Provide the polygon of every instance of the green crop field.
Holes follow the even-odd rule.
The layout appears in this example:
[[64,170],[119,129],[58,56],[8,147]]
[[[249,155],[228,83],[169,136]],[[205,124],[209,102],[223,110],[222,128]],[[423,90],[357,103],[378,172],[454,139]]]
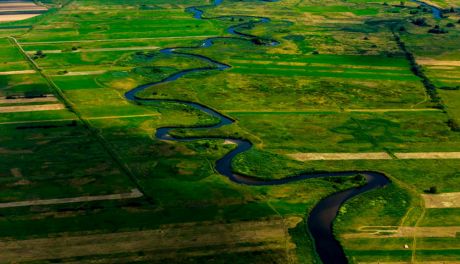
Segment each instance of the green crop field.
[[[460,0],[400,1],[318,0],[43,0],[34,2],[48,9],[44,14],[20,21],[0,21],[0,263],[382,263],[460,263]],[[345,257],[328,260],[318,242],[327,237],[316,237],[311,220],[326,197],[336,199],[351,189],[354,193],[334,209],[331,236],[339,248],[329,254],[344,253]],[[389,182],[361,192],[373,184],[369,176]],[[222,158],[231,160],[222,166]]]

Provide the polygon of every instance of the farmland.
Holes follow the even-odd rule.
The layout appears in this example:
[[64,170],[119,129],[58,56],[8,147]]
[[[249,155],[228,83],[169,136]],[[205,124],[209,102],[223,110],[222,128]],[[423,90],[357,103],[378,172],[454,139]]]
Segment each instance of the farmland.
[[[309,224],[311,215],[324,198],[370,186],[373,176],[383,181],[366,192],[354,195],[341,206],[333,222],[333,234],[348,263],[460,263],[460,209],[456,200],[460,193],[460,2],[456,0],[433,0],[425,2],[443,13],[442,17],[433,16],[431,7],[414,2],[351,0],[347,1],[283,0],[278,1],[234,0],[215,1],[205,0],[132,0],[48,0],[39,2],[48,11],[39,16],[18,21],[0,22],[0,191],[0,263],[323,263],[343,263],[325,261]],[[227,166],[221,165],[233,154]]]

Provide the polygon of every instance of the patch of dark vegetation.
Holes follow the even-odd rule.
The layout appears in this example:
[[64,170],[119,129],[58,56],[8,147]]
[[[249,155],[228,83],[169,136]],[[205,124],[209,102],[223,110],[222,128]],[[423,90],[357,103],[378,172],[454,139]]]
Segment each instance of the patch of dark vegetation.
[[456,13],[456,11],[454,7],[450,7],[448,10],[444,10],[445,13]]
[[428,29],[428,33],[435,34],[444,34],[448,33],[448,31],[442,28],[439,25],[435,25],[434,27],[429,30]]
[[149,67],[137,67],[132,70],[133,73],[143,75],[159,74],[164,73],[164,70],[159,67],[147,66]]
[[427,193],[432,194],[437,194],[438,192],[438,188],[435,186],[431,186],[431,187],[423,192]]
[[150,5],[145,4],[141,4],[139,7],[139,10],[154,10],[158,9],[158,7]]
[[365,24],[372,26],[387,25],[392,25],[400,23],[402,21],[399,19],[370,19],[366,21],[365,20]]
[[420,5],[416,8],[418,9],[425,13],[428,13],[432,11],[428,8],[428,7]]
[[333,183],[333,187],[337,189],[340,189],[340,186],[347,185],[356,185],[361,186],[366,184],[366,180],[365,176],[359,174],[353,177],[332,177],[324,178],[324,180],[329,182]]
[[372,27],[363,27],[361,24],[360,26],[346,27],[339,29],[342,31],[352,32],[357,33],[366,33],[364,34],[370,33],[374,33],[378,32],[378,28]]
[[76,127],[77,125],[77,121],[74,120],[69,123],[62,125],[35,125],[21,126],[17,126],[16,128],[17,130],[32,129],[50,129],[54,128],[71,127]]
[[261,38],[252,38],[254,39],[250,39],[252,40],[250,41],[256,45],[266,45],[270,43],[266,40]]
[[43,92],[37,91],[27,91],[24,93],[24,97],[27,98],[37,98],[48,97],[42,93]]
[[[333,128],[330,130],[336,133],[351,135],[353,137],[342,141],[339,143],[358,142],[367,142],[371,144],[376,148],[381,148],[381,142],[394,142],[398,143],[403,142],[400,135],[398,135],[396,131],[400,130],[401,125],[398,123],[390,120],[379,118],[360,119],[351,117],[344,123],[339,126]],[[406,132],[408,136],[410,134]]]
[[46,95],[39,91],[25,91],[23,95],[13,94],[8,95],[7,94],[6,99],[19,99],[26,98],[26,99],[41,98],[48,97],[48,95]]
[[411,21],[414,25],[425,27],[425,26],[429,26],[429,25],[426,20],[425,18],[417,18]]
[[286,35],[288,36],[284,36],[283,39],[288,40],[292,40],[296,42],[303,41],[305,40],[305,36],[301,35]]
[[35,60],[37,59],[44,58],[46,57],[46,53],[45,55],[44,52],[42,50],[38,50],[33,56],[32,58]]
[[405,44],[397,34],[393,30],[393,34],[396,42],[399,47],[403,52],[409,62],[412,73],[420,78],[421,78],[423,84],[425,88],[427,93],[430,97],[432,102],[435,103],[437,108],[442,109],[446,109],[442,102],[441,98],[438,93],[435,86],[429,79],[425,74],[421,66],[417,64],[414,56],[407,48]]
[[453,119],[449,119],[447,122],[447,124],[452,131],[455,132],[460,132],[460,125],[457,121]]
[[460,86],[442,86],[444,87],[440,87],[440,89],[445,90],[460,90]]
[[133,63],[140,63],[149,62],[153,60],[158,54],[159,53],[153,52],[137,51],[139,52],[135,52],[128,60]]

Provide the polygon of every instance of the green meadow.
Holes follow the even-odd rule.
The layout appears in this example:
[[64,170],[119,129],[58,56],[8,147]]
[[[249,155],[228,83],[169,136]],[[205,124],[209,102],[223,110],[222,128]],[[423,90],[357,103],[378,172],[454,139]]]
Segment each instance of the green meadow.
[[[0,243],[8,249],[0,257],[3,263],[321,263],[306,223],[310,212],[319,201],[332,194],[362,185],[362,177],[310,179],[278,186],[249,186],[236,183],[219,174],[215,167],[216,162],[236,147],[224,138],[248,139],[254,144],[251,149],[236,156],[232,163],[234,172],[267,180],[314,172],[375,171],[384,173],[391,181],[390,185],[352,198],[342,206],[333,225],[335,234],[350,263],[434,263],[455,263],[460,261],[459,237],[460,209],[454,206],[430,207],[425,204],[424,194],[460,193],[460,158],[422,157],[428,153],[460,153],[460,23],[460,2],[456,0],[429,1],[447,11],[443,19],[434,19],[430,11],[413,2],[360,0],[346,1],[282,0],[278,1],[224,0],[220,6],[211,6],[211,0],[46,0],[48,12],[32,19],[0,24]],[[190,106],[172,100],[195,102],[209,107],[235,120],[233,124],[214,129],[193,130],[189,127],[215,124],[218,120]],[[212,68],[187,74],[177,80],[151,85],[136,95],[154,101],[143,104],[127,101],[125,93],[141,85],[157,83],[178,72],[198,68]],[[388,159],[302,159],[300,154],[383,153]],[[154,136],[158,128],[177,127],[170,133],[176,137],[197,139],[183,142],[160,140]],[[72,202],[7,206],[27,201],[60,200],[68,198],[77,199]],[[256,36],[252,41],[232,34],[226,29],[239,24],[238,32]],[[185,9],[200,5],[206,19],[197,19]],[[100,198],[129,193],[137,189],[141,195],[134,197]],[[229,65],[229,69],[217,70],[212,60]],[[52,110],[36,110],[34,106],[61,105]],[[266,39],[278,40],[279,45],[259,45]],[[215,36],[210,47],[200,47],[205,39]],[[402,159],[401,153],[417,153],[416,158]],[[44,95],[56,97],[56,101],[40,102]],[[166,48],[175,48],[176,54],[160,52]],[[439,34],[428,32],[435,28],[447,30]],[[261,17],[270,18],[269,23],[257,23]],[[427,227],[440,233],[428,235]],[[405,228],[419,232],[400,233]]]

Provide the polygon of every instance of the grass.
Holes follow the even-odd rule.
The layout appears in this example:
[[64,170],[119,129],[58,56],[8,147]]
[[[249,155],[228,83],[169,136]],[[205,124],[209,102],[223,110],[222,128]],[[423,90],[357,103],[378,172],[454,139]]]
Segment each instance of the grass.
[[28,64],[24,59],[21,54],[17,48],[13,46],[7,38],[0,38],[0,61],[1,59],[0,67],[0,71],[3,72],[12,71],[29,70],[32,68]]
[[[3,191],[0,199],[4,202],[38,199],[56,198],[73,196],[77,194],[108,194],[120,191],[128,191],[132,185],[114,166],[107,154],[102,151],[97,143],[90,139],[81,124],[67,121],[49,122],[45,123],[55,127],[46,129],[31,127],[27,129],[18,129],[19,125],[2,125],[2,150],[1,154],[3,166],[1,168],[2,180],[1,187]],[[16,167],[24,177],[15,177],[11,171],[12,167],[5,165],[16,163]],[[68,174],[68,166],[72,167],[72,174]],[[90,155],[81,155],[86,152]],[[69,149],[75,149],[69,153]],[[44,126],[44,122],[39,125]]]
[[426,212],[426,216],[424,220],[422,221],[421,225],[426,226],[453,226],[458,225],[459,218],[458,215],[459,209],[457,208],[445,208],[441,209],[427,209]]
[[[458,160],[403,160],[295,161],[285,154],[303,152],[402,152],[459,151],[460,134],[452,129],[451,119],[458,119],[458,90],[439,90],[443,86],[455,86],[458,67],[441,68],[420,63],[424,73],[437,88],[447,111],[378,112],[382,109],[405,110],[434,108],[420,79],[412,73],[410,63],[396,42],[390,28],[405,27],[399,34],[407,49],[417,59],[429,58],[439,61],[458,61],[458,27],[449,28],[449,34],[435,35],[409,21],[424,16],[430,25],[455,22],[456,14],[436,22],[425,12],[411,13],[417,6],[409,2],[405,8],[384,5],[382,1],[355,0],[345,2],[284,0],[279,2],[251,1],[225,1],[221,6],[204,8],[206,17],[221,17],[213,20],[197,20],[183,10],[188,6],[208,4],[203,0],[181,1],[153,0],[144,1],[100,0],[71,1],[62,8],[18,25],[34,25],[31,29],[0,33],[16,35],[21,46],[32,55],[41,49],[44,55],[35,59],[42,73],[0,76],[0,96],[52,93],[44,76],[53,80],[85,122],[81,123],[75,114],[67,110],[0,114],[0,129],[0,202],[119,193],[126,192],[138,184],[149,198],[127,201],[102,201],[88,203],[5,209],[0,210],[0,238],[9,240],[52,237],[63,237],[179,227],[183,225],[215,223],[242,223],[261,220],[273,221],[299,219],[286,233],[286,241],[275,241],[276,249],[260,244],[234,245],[227,253],[214,246],[160,252],[126,249],[124,253],[104,255],[90,252],[63,259],[49,259],[55,262],[74,261],[154,263],[158,262],[185,263],[320,263],[305,225],[307,214],[319,200],[333,193],[360,184],[352,179],[316,179],[279,186],[246,186],[233,183],[215,171],[214,163],[233,148],[221,139],[205,139],[186,142],[169,142],[157,140],[154,135],[157,128],[168,126],[189,126],[212,123],[217,121],[203,113],[181,104],[157,102],[142,106],[125,100],[124,93],[139,85],[157,82],[180,70],[210,66],[209,62],[190,56],[161,54],[158,49],[176,46],[178,51],[206,56],[232,66],[229,70],[192,73],[176,81],[150,87],[138,95],[147,98],[189,100],[207,105],[234,118],[236,123],[219,129],[196,131],[177,129],[172,133],[178,136],[211,136],[245,138],[255,143],[251,150],[237,156],[233,163],[235,171],[266,178],[280,178],[305,172],[355,170],[373,170],[385,173],[393,180],[390,186],[355,197],[343,206],[334,225],[334,231],[352,263],[367,261],[411,261],[413,248],[404,249],[404,244],[412,245],[413,238],[344,239],[344,234],[357,233],[364,226],[414,226],[447,227],[460,225],[458,209],[427,209],[423,217],[419,195],[435,184],[439,192],[459,192]],[[420,261],[458,261],[458,238],[417,238],[414,257]],[[207,36],[230,36],[225,29],[234,24],[254,21],[247,15],[271,17],[272,22],[242,29],[246,33],[279,40],[281,45],[272,47],[255,45],[251,41],[226,38],[215,39],[209,48],[188,49],[182,47],[199,46]],[[0,39],[0,72],[32,69],[19,51],[6,39]],[[136,183],[119,165],[120,161],[136,179]],[[143,50],[142,47],[159,47],[155,50]],[[366,112],[349,112],[363,108]],[[137,50],[121,50],[132,46]],[[73,72],[88,73],[72,76]],[[446,6],[448,1],[436,1]]]

